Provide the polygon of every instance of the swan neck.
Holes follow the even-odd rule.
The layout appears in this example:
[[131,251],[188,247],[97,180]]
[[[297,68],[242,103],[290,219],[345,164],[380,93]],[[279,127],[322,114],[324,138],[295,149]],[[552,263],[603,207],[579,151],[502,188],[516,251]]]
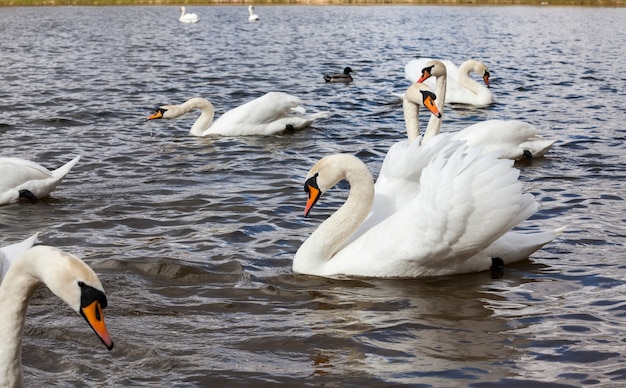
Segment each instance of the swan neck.
[[293,268],[296,273],[317,274],[322,274],[324,267],[340,249],[342,245],[357,229],[367,217],[372,207],[374,199],[374,185],[372,176],[366,166],[359,161],[360,165],[352,164],[344,165],[346,170],[345,178],[350,185],[350,191],[348,197],[343,205],[320,225],[302,245],[294,257]]
[[31,274],[30,270],[23,265],[23,261],[17,260],[11,266],[6,276],[0,285],[0,331],[3,337],[0,352],[0,386],[23,386],[23,377],[21,348],[27,308],[30,300],[39,286],[43,282]]
[[412,142],[419,138],[420,134],[419,121],[419,104],[412,101],[406,96],[403,100],[403,111],[407,134],[409,142]]
[[431,114],[429,120],[422,142],[426,142],[433,137],[438,135],[441,131],[442,120],[444,113],[445,100],[446,96],[447,80],[447,75],[436,76],[436,91],[435,93],[437,97],[435,101],[435,104],[441,115],[438,117]]
[[479,95],[482,88],[480,84],[469,76],[470,73],[473,72],[477,63],[476,61],[468,60],[463,63],[459,68],[458,72],[458,76],[459,84],[463,87],[467,89],[474,94]]
[[215,112],[212,103],[205,99],[201,98],[194,98],[178,106],[180,109],[179,115],[182,115],[196,109],[201,109],[201,116],[196,120],[190,130],[190,134],[196,136],[205,136],[207,131],[212,124]]

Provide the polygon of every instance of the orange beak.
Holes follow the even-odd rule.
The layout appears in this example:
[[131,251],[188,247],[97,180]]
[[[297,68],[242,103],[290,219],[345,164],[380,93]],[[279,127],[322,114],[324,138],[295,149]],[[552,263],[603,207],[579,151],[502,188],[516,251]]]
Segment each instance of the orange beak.
[[424,104],[427,109],[434,115],[438,118],[441,118],[441,114],[435,104],[435,102],[432,96],[427,96],[424,100]]
[[147,118],[147,121],[157,119],[161,119],[163,116],[163,111],[159,109],[160,110],[158,110]]
[[488,71],[486,71],[483,76],[483,79],[487,87],[491,86],[490,85],[490,80],[489,82],[490,74]]
[[99,301],[95,301],[83,308],[81,308],[80,313],[86,320],[90,326],[96,334],[110,351],[113,348],[114,344],[105,324],[103,312]]
[[316,187],[309,185],[308,186],[308,191],[307,189],[308,194],[308,198],[304,212],[304,216],[307,218],[311,210],[319,198],[321,194],[321,191]]
[[429,68],[424,68],[422,71],[422,75],[417,81],[417,83],[422,83],[428,79],[431,75]]

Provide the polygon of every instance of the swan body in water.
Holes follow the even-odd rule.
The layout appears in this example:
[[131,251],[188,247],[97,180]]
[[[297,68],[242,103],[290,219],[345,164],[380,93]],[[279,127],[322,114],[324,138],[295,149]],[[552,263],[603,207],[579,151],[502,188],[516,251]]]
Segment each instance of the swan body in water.
[[186,10],[184,6],[181,6],[180,9],[181,13],[180,14],[179,21],[185,23],[194,23],[199,21],[199,18],[197,14],[193,13],[186,13]]
[[[494,99],[492,92],[488,88],[490,84],[490,73],[486,65],[482,62],[471,59],[463,62],[459,68],[452,61],[440,61],[446,66],[448,78],[447,88],[445,96],[445,100],[436,92],[442,102],[464,104],[479,106],[485,106],[493,103]],[[417,82],[422,75],[422,69],[433,59],[427,58],[420,58],[408,62],[405,66],[405,76],[413,83]],[[483,80],[486,86],[481,85],[468,75],[472,72],[477,73]],[[434,89],[434,81],[430,81],[426,83]]]
[[50,171],[46,168],[34,162],[19,158],[0,158],[0,205],[8,204],[16,202],[21,198],[29,199],[32,202],[36,202],[40,199],[49,195],[61,182],[69,172],[80,159],[79,155],[69,162],[53,171]]
[[109,350],[113,348],[113,342],[105,324],[102,310],[107,307],[107,300],[100,281],[92,269],[77,257],[53,247],[40,245],[31,247],[35,240],[31,237],[24,242],[3,248],[0,254],[9,255],[7,259],[10,265],[0,285],[0,387],[19,387],[24,386],[21,349],[27,308],[31,298],[42,283],[86,320],[95,333]]
[[[556,140],[547,139],[540,135],[538,129],[534,126],[521,120],[487,120],[467,127],[455,133],[454,138],[466,141],[469,147],[482,147],[484,152],[494,151],[499,153],[500,157],[516,160],[527,158],[536,158],[544,156]],[[432,78],[436,78],[436,93],[440,98],[436,101],[438,109],[443,115],[445,98],[447,93],[447,66],[442,62],[435,59],[426,63],[422,71],[422,75],[417,82],[423,82]],[[441,131],[442,118],[431,117],[428,128],[424,136],[424,142]]]
[[[294,257],[293,270],[297,273],[328,277],[354,276],[367,277],[393,277],[406,278],[449,275],[490,270],[495,259],[507,264],[525,259],[561,233],[563,229],[529,233],[510,230],[536,212],[538,205],[531,194],[523,193],[518,170],[512,167],[512,161],[500,158],[496,153],[483,154],[479,148],[470,149],[464,141],[452,139],[452,134],[439,134],[422,144],[416,136],[392,145],[385,158],[378,180],[374,183],[371,173],[357,157],[345,154],[332,155],[321,159],[308,171],[305,187],[308,197],[305,213],[307,217],[322,194],[344,179],[349,182],[350,192],[343,206],[321,224],[301,246]],[[405,94],[406,99],[425,86],[414,83]],[[405,102],[405,116],[412,117],[413,113],[406,110],[414,100]]]
[[225,136],[272,135],[287,131],[296,131],[307,127],[317,120],[328,115],[325,111],[308,115],[302,105],[302,101],[295,96],[280,92],[270,92],[262,96],[233,109],[225,113],[213,122],[215,112],[214,107],[209,101],[203,98],[193,98],[180,105],[163,105],[146,120],[163,119],[171,119],[179,117],[195,109],[201,110],[201,116],[195,121],[189,133],[194,136],[221,135]]
[[251,21],[258,21],[259,19],[259,15],[255,14],[254,11],[254,7],[255,6],[251,5],[248,7],[249,15],[248,20]]

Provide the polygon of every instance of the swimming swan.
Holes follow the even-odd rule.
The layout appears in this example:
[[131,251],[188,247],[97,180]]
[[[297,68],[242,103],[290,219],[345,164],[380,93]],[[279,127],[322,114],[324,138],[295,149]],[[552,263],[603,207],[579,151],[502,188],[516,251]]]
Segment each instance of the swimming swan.
[[56,295],[82,316],[100,339],[110,351],[113,347],[113,342],[105,324],[102,310],[107,307],[107,300],[100,281],[92,269],[75,256],[49,246],[34,246],[13,260],[4,278],[0,284],[0,355],[0,387],[13,387],[24,386],[21,349],[26,313],[29,301],[42,282]]
[[[471,59],[463,62],[459,68],[452,61],[442,61],[447,68],[448,80],[445,98],[445,102],[483,106],[488,105],[493,103],[494,99],[492,92],[488,89],[489,85],[490,72],[484,63]],[[429,58],[420,58],[408,62],[405,66],[405,77],[415,84],[422,75],[422,70],[431,59]],[[469,75],[472,72],[476,72],[483,80],[486,85],[486,87],[473,80]],[[432,81],[428,85],[432,88],[436,87]]]
[[249,14],[248,20],[251,21],[257,21],[259,20],[259,16],[258,15],[254,13],[254,6],[252,5],[251,4],[248,8]]
[[80,159],[79,155],[69,162],[53,171],[49,171],[48,169],[34,162],[19,158],[0,158],[0,205],[10,204],[16,202],[21,198],[29,199],[32,202],[36,202],[40,199],[49,195],[61,182],[69,172]]
[[190,134],[194,136],[220,135],[229,136],[260,135],[273,135],[289,130],[299,130],[309,126],[316,120],[329,114],[321,112],[305,116],[305,111],[299,98],[282,92],[270,92],[260,97],[248,102],[225,113],[214,122],[214,107],[209,101],[203,98],[193,98],[180,105],[163,105],[146,120],[177,118],[195,109],[200,109],[202,113],[192,126]]
[[[541,157],[547,153],[555,141],[542,137],[535,126],[519,120],[488,120],[474,124],[456,132],[453,138],[466,141],[470,148],[482,146],[485,152],[497,151],[501,157],[516,160]],[[426,63],[418,82],[423,82],[433,76],[436,80],[437,86],[436,93],[440,98],[436,101],[439,111],[443,113],[446,99],[447,68],[441,61],[433,60]],[[441,118],[431,117],[428,128],[422,141],[426,141],[440,132],[442,122]]]
[[199,17],[194,13],[190,13],[186,14],[185,12],[186,10],[184,6],[181,6],[180,9],[181,13],[179,19],[180,22],[187,23],[194,23],[199,21]]
[[[320,225],[301,246],[294,257],[293,270],[298,273],[329,277],[348,276],[383,277],[415,277],[448,275],[489,270],[495,258],[506,264],[524,259],[560,234],[563,228],[542,232],[525,233],[509,231],[536,212],[538,205],[531,194],[523,194],[518,171],[512,167],[512,161],[498,158],[496,153],[482,154],[479,148],[469,149],[464,141],[452,139],[452,134],[441,134],[422,144],[416,139],[398,142],[391,147],[384,160],[379,177],[375,184],[366,166],[353,155],[333,155],[322,159],[313,166],[307,175],[305,187],[308,197],[305,213],[307,217],[322,194],[345,178],[350,184],[350,193],[344,205]],[[423,92],[424,84],[413,84],[405,94],[405,108],[414,103],[419,111],[419,99],[410,98],[416,91]],[[413,111],[405,110],[405,116],[412,120]]]

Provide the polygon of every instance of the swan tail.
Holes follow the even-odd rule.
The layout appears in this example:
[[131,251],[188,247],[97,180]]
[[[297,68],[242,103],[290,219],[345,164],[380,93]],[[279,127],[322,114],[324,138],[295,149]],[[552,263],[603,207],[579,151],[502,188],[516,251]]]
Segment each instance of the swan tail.
[[53,171],[52,176],[56,179],[60,180],[64,178],[69,172],[78,162],[80,160],[81,156],[79,155],[67,163]]
[[491,246],[486,249],[486,253],[488,257],[500,257],[503,261],[505,265],[529,258],[535,252],[562,234],[566,227],[560,227],[552,230],[537,232],[526,232],[512,231],[506,234],[494,242]]

